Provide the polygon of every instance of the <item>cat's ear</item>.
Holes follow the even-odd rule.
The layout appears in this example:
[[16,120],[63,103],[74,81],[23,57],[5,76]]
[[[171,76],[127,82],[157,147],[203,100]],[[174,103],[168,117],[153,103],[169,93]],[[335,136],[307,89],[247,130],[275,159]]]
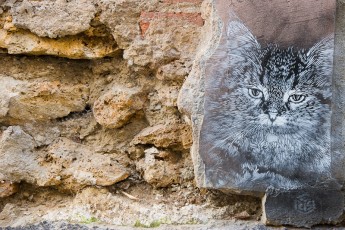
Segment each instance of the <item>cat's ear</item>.
[[334,36],[327,36],[319,42],[314,45],[307,53],[307,65],[313,65],[317,67],[319,73],[324,76],[328,76],[332,74],[333,61],[334,45]]
[[240,20],[233,20],[235,21],[230,21],[227,26],[226,33],[227,33],[228,43],[227,45],[229,50],[233,53],[244,53],[248,52],[257,51],[260,49],[260,45],[253,34],[250,31]]
[[259,63],[259,50],[261,49],[260,45],[255,37],[245,25],[236,17],[232,17],[232,20],[228,22],[226,29],[227,43],[228,61],[230,65],[239,66],[247,65],[250,63]]

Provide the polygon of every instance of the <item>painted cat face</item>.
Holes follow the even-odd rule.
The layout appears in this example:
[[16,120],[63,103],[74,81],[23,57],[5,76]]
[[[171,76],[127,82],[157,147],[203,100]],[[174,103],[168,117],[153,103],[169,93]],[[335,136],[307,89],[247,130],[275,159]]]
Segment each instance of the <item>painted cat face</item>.
[[262,130],[271,130],[277,133],[292,134],[304,129],[311,129],[321,123],[329,115],[331,94],[331,60],[330,55],[333,39],[327,37],[307,50],[302,49],[298,50],[294,48],[281,49],[276,45],[270,45],[263,48],[249,31],[241,24],[235,21],[234,25],[229,24],[228,33],[229,39],[228,68],[227,75],[222,85],[228,89],[223,98],[229,101],[223,103],[233,114],[234,119],[245,124],[259,125]]
[[261,67],[259,72],[254,71],[246,82],[247,86],[243,85],[244,96],[248,97],[257,108],[258,123],[267,126],[282,126],[280,127],[290,126],[313,125],[313,120],[317,119],[316,114],[323,110],[323,104],[330,104],[330,95],[324,95],[324,89],[325,85],[329,85],[326,78],[320,77],[316,66],[312,65],[308,65],[308,57],[305,51],[296,51],[291,48],[284,50],[279,49],[277,46],[270,46],[263,50],[259,58]]
[[227,34],[220,39],[221,43],[207,62],[205,73],[204,112],[200,134],[200,155],[205,163],[206,178],[220,187],[227,183],[231,185],[239,184],[248,188],[248,182],[257,181],[259,188],[264,183],[275,183],[282,176],[293,179],[284,181],[282,185],[291,188],[297,185],[291,182],[296,180],[299,176],[303,177],[306,170],[309,181],[310,176],[324,175],[329,172],[330,162],[331,92],[333,41],[333,37],[326,37],[312,46],[308,49],[299,49],[298,47],[282,48],[277,45],[262,46],[245,26],[240,20],[228,22],[226,30]]

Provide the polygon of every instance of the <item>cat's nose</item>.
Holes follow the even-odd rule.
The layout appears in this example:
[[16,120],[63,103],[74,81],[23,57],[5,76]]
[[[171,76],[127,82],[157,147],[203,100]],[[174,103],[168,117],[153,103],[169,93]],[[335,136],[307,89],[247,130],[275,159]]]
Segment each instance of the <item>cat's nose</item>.
[[275,121],[278,114],[278,112],[268,112],[268,115],[271,122]]

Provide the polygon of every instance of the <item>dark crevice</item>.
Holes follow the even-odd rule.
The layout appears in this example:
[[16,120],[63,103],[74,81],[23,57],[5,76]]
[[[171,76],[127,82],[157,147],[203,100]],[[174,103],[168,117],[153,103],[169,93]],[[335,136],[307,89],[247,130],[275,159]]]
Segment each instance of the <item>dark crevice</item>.
[[[83,65],[88,64],[93,60],[91,59],[71,59],[67,57],[56,56],[52,55],[48,55],[44,54],[40,55],[35,55],[24,53],[13,54],[3,53],[0,52],[0,57],[5,57],[7,56],[16,58],[19,60],[23,58],[30,60],[36,60],[44,62],[51,62],[73,64]],[[4,50],[6,48],[0,48],[0,49]]]
[[0,48],[0,54],[8,54],[8,49],[4,48]]
[[88,104],[87,103],[84,109],[85,110],[79,111],[71,112],[66,116],[59,118],[55,119],[59,122],[62,122],[67,121],[72,119],[76,119],[84,116],[84,115],[92,113],[92,109],[90,105]]
[[45,144],[41,144],[43,145],[36,146],[35,149],[37,151],[43,150],[47,148],[49,145]]

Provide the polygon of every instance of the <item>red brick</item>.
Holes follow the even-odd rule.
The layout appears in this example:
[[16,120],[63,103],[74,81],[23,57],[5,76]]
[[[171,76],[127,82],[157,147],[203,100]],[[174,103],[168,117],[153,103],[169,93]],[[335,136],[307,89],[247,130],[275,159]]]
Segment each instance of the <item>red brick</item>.
[[[154,19],[161,19],[178,20],[182,20],[187,21],[187,22],[198,26],[202,26],[204,24],[204,20],[202,18],[200,13],[188,13],[160,12],[142,12],[140,18],[141,18],[140,23],[139,23],[142,35],[144,35],[149,27],[150,25],[150,21]],[[176,1],[178,0],[173,0]]]
[[141,31],[142,36],[145,34],[149,27],[150,23],[149,22],[141,21],[140,20],[139,24]]

